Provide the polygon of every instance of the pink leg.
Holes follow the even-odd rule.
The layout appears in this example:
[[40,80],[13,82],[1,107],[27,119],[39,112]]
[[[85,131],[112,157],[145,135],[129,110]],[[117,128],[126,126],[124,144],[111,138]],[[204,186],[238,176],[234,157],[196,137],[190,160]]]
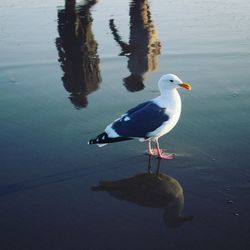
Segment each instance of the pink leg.
[[175,154],[169,154],[162,152],[164,151],[159,148],[159,143],[157,138],[156,140],[156,147],[158,158],[163,159],[171,159],[175,158]]
[[149,155],[153,155],[152,149],[151,146],[151,140],[148,140],[148,153]]
[[[154,148],[151,148],[151,140],[148,140],[148,154],[151,156],[158,156],[158,150]],[[160,149],[160,152],[163,153],[163,151],[164,150]]]

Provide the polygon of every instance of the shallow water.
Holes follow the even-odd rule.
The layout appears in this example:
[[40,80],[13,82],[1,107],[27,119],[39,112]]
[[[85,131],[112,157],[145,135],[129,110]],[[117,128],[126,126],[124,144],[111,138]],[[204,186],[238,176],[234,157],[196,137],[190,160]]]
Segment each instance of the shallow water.
[[[12,1],[2,0],[0,4],[0,95],[1,111],[0,136],[1,156],[0,197],[1,201],[0,216],[0,249],[142,249],[250,249],[249,232],[250,208],[249,131],[250,57],[249,12],[250,4],[248,0],[210,1],[145,1],[138,6],[127,1],[99,1],[65,8],[63,1]],[[164,73],[175,73],[183,80],[191,83],[193,88],[190,93],[180,89],[183,105],[181,119],[173,131],[159,141],[162,146],[177,154],[176,160],[168,161],[149,160],[144,153],[146,145],[133,140],[100,148],[86,145],[88,140],[104,130],[106,125],[130,107],[158,95],[157,80]],[[153,175],[158,167],[161,174]],[[153,173],[148,172],[149,165]]]

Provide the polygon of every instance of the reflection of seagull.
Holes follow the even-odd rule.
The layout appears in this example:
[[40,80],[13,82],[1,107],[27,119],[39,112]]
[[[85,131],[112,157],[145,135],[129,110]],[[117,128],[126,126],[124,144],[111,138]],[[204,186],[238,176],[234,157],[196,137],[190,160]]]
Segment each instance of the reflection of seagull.
[[87,100],[87,95],[96,90],[99,86],[101,79],[99,64],[100,62],[97,52],[97,45],[92,30],[92,19],[90,9],[96,2],[88,0],[84,5],[75,6],[75,1],[66,1],[65,5],[65,9],[58,10],[58,30],[60,37],[56,39],[56,45],[58,50],[59,60],[64,74],[62,78],[63,83],[66,90],[71,93],[69,98],[76,108],[86,107],[88,103]]
[[[179,182],[175,179],[167,175],[163,174],[159,172],[159,168],[160,160],[158,160],[158,169],[156,173],[152,173],[150,172],[146,173],[138,174],[132,177],[116,181],[102,181],[99,186],[91,188],[94,191],[105,191],[109,192],[112,196],[118,199],[125,200],[136,204],[141,206],[153,208],[164,208],[164,218],[165,222],[168,226],[173,227],[180,226],[183,222],[192,220],[192,216],[186,217],[182,216],[181,213],[183,209],[184,203],[184,199],[183,190]],[[151,166],[150,159],[149,161],[149,168]]]
[[157,66],[157,57],[160,53],[160,43],[157,36],[155,27],[152,20],[149,8],[149,4],[147,0],[132,0],[130,4],[130,34],[129,43],[123,42],[119,34],[118,30],[114,23],[113,19],[110,20],[110,28],[112,32],[113,36],[115,40],[120,46],[122,51],[120,55],[128,57],[128,68],[131,73],[131,75],[123,79],[125,87],[132,92],[142,90],[144,87],[143,81],[144,75],[147,72],[155,70]]
[[[100,147],[108,143],[128,140],[136,138],[142,141],[148,141],[148,150],[150,155],[156,155],[160,158],[168,159],[172,159],[175,155],[164,153],[159,147],[158,139],[165,134],[171,131],[178,121],[181,113],[181,100],[177,88],[182,87],[190,90],[191,86],[188,84],[183,82],[176,76],[172,74],[162,75],[158,83],[158,84],[161,95],[149,101],[143,103],[131,109],[106,127],[105,131],[94,139],[90,140],[88,144],[98,144]],[[156,143],[156,149],[151,149],[151,140]]]

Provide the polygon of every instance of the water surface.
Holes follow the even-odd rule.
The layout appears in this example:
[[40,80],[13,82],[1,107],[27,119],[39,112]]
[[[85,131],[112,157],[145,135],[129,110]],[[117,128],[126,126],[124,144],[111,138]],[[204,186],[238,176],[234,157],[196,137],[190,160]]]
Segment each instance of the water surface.
[[[2,0],[0,4],[0,48],[1,54],[0,69],[1,137],[0,218],[1,249],[149,249],[249,249],[250,187],[249,152],[250,102],[249,71],[250,59],[249,12],[250,5],[248,0],[212,1],[95,1],[65,6],[63,1],[10,1]],[[99,148],[87,145],[87,141],[102,131],[108,123],[134,105],[158,95],[157,80],[164,73],[175,73],[183,80],[192,83],[192,92],[181,91],[183,106],[181,119],[173,131],[159,141],[162,146],[177,154],[177,159],[170,161],[149,160],[144,153],[146,145],[135,140]]]

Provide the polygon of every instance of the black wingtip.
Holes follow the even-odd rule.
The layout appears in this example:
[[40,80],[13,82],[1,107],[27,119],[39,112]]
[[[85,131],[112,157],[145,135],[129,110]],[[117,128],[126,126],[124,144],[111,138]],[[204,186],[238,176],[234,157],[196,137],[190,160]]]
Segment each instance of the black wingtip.
[[103,133],[99,135],[94,139],[89,140],[88,143],[89,145],[94,144],[102,144],[107,143],[108,136],[107,133],[103,132],[105,133]]
[[95,143],[93,142],[96,140],[92,139],[88,141],[89,146],[90,145]]
[[103,133],[99,135],[94,139],[89,140],[88,143],[89,145],[94,144],[102,144],[113,143],[123,141],[130,140],[134,138],[121,137],[111,138],[107,136],[109,135],[105,132],[103,132]]

